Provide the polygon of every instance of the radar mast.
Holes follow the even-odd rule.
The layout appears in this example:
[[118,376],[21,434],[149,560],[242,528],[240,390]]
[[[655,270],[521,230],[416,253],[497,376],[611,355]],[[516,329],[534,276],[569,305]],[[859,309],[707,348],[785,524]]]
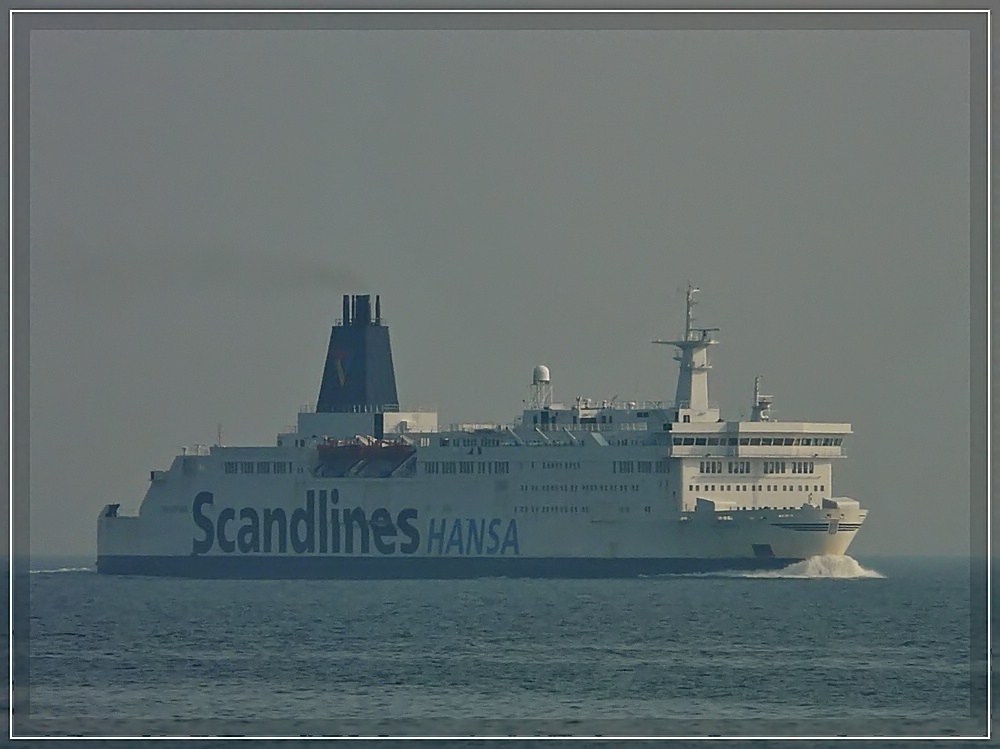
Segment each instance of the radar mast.
[[770,414],[769,410],[774,400],[774,396],[761,394],[760,389],[760,383],[764,378],[759,375],[754,377],[754,388],[751,421],[770,421]]
[[679,370],[674,403],[675,420],[684,422],[705,421],[716,421],[720,418],[718,409],[711,407],[709,400],[708,371],[711,367],[708,357],[708,347],[719,343],[711,335],[720,328],[714,327],[698,328],[693,326],[694,320],[693,307],[697,302],[694,295],[700,291],[689,282],[686,292],[685,328],[682,339],[676,340],[655,340],[654,343],[676,346],[678,350],[674,357],[679,363]]

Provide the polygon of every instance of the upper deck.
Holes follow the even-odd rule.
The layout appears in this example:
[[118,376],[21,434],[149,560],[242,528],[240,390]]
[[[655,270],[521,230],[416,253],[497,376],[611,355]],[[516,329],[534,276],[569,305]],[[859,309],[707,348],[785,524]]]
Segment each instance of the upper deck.
[[[318,405],[301,408],[295,425],[278,434],[277,448],[309,451],[336,442],[396,443],[418,448],[484,448],[589,446],[596,447],[653,447],[660,457],[693,458],[724,457],[797,458],[842,458],[843,438],[852,433],[851,424],[776,420],[769,414],[774,398],[759,393],[759,377],[755,381],[750,420],[724,421],[718,406],[709,399],[709,348],[719,342],[712,336],[718,328],[694,328],[695,287],[688,287],[684,333],[672,341],[655,341],[676,347],[679,366],[677,388],[674,401],[603,400],[578,397],[567,405],[554,400],[550,370],[540,365],[534,368],[526,404],[518,418],[507,424],[454,424],[441,427],[435,410],[401,410],[395,396],[395,375],[391,370],[384,378],[376,369],[393,368],[387,330],[383,326],[378,298],[371,316],[367,297],[344,298],[344,318],[334,327]],[[237,448],[217,448],[233,454]]]

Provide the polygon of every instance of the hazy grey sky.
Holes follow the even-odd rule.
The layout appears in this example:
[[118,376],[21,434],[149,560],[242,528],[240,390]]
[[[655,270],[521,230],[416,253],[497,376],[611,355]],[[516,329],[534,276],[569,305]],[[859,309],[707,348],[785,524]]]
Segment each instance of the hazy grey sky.
[[269,444],[302,404],[316,399],[329,331],[344,292],[380,292],[392,339],[402,405],[436,406],[443,421],[510,421],[519,411],[535,363],[550,366],[557,397],[672,398],[677,364],[651,340],[683,329],[682,286],[690,279],[703,289],[700,322],[721,327],[710,385],[728,419],[748,410],[754,374],[762,374],[779,419],[850,421],[849,459],[835,469],[835,491],[858,498],[872,512],[851,553],[965,553],[969,543],[969,35],[960,31],[105,31],[33,31],[31,43],[31,529],[33,553],[93,553],[97,512],[109,500],[136,511],[151,469],[166,468],[182,444],[214,442],[220,421],[229,444]]

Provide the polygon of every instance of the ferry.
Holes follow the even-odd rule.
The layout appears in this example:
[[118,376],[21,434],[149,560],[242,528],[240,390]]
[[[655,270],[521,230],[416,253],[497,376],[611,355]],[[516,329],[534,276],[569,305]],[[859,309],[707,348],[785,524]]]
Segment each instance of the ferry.
[[121,513],[121,503],[105,504],[97,521],[97,568],[100,573],[211,578],[319,578],[370,579],[510,577],[591,578],[777,568],[814,556],[845,554],[868,514],[856,499],[834,495],[832,470],[845,457],[843,440],[853,432],[849,423],[786,421],[772,418],[773,397],[760,393],[760,378],[755,379],[749,420],[725,421],[709,398],[709,354],[719,328],[696,327],[693,312],[698,288],[687,286],[684,332],[674,339],[653,341],[674,348],[679,370],[674,401],[555,400],[549,367],[534,366],[520,417],[507,424],[461,423],[442,428],[435,411],[400,408],[388,330],[377,295],[344,295],[342,317],[333,324],[316,404],[298,412],[296,427],[278,434],[269,446],[207,445],[183,449],[166,470],[152,470],[148,490],[135,515]]

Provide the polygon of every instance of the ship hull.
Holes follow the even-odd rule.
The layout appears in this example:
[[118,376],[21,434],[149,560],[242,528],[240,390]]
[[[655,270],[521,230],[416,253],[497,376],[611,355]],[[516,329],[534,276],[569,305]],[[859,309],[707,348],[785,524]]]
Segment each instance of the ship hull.
[[366,557],[258,557],[101,555],[97,560],[98,571],[105,574],[159,576],[211,579],[462,579],[498,577],[517,578],[553,578],[574,579],[629,578],[656,575],[778,569],[801,560],[796,558],[767,557],[693,558],[686,557],[662,558],[452,558],[417,557],[409,559]]
[[432,483],[419,480],[313,479],[288,483],[285,491],[263,493],[255,482],[216,482],[215,491],[167,489],[168,481],[158,483],[165,491],[150,494],[139,517],[118,517],[116,506],[107,506],[98,521],[98,572],[110,574],[158,575],[203,578],[450,579],[486,577],[591,578],[778,568],[811,556],[844,554],[866,515],[860,508],[819,507],[715,510],[707,501],[694,511],[679,512],[640,503],[657,501],[657,497],[636,492],[635,506],[609,501],[606,495],[569,500],[573,505],[543,496],[544,505],[533,504],[535,498],[522,493],[461,491],[461,506]]

